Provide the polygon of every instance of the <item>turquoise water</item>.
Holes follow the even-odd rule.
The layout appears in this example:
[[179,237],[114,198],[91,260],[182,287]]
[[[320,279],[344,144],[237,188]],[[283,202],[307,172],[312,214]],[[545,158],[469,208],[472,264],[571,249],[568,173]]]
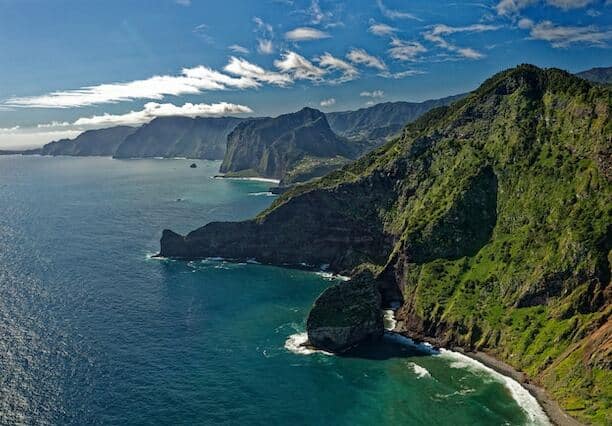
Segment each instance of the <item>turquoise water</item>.
[[145,160],[123,161],[100,158],[0,157],[0,424],[281,424],[388,425],[447,424],[459,425],[526,424],[539,421],[541,414],[530,398],[472,362],[448,351],[432,356],[388,335],[386,342],[348,357],[295,353],[285,347],[289,339],[299,339],[310,304],[330,282],[318,274],[251,264],[231,264],[213,261],[191,262],[159,261],[148,257],[157,250],[162,228],[186,232],[212,220],[246,219],[269,205],[275,197],[266,196],[266,183],[210,179],[220,163],[198,162],[199,167],[191,170],[185,160]]

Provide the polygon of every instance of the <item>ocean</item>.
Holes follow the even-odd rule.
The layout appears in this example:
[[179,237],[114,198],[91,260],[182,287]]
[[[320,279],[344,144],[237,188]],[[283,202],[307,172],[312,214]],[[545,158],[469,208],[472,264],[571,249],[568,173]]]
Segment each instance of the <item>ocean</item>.
[[546,418],[533,398],[518,384],[461,355],[420,346],[389,332],[380,344],[367,346],[348,357],[303,350],[297,343],[304,339],[305,319],[316,296],[337,279],[325,274],[246,263],[234,264],[215,259],[191,262],[152,259],[158,249],[161,232],[165,227],[184,233],[212,221],[249,219],[275,200],[267,191],[269,182],[213,179],[220,162],[199,161],[193,170],[188,160],[114,160],[106,158],[30,157],[0,156],[0,424],[94,424],[313,425],[495,425],[546,424]]

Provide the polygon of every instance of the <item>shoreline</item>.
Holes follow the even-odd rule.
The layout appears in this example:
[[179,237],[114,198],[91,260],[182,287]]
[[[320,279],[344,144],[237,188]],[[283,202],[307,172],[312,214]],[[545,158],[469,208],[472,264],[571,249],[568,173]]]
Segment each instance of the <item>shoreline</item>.
[[559,426],[582,426],[583,424],[579,422],[568,414],[548,393],[544,388],[532,382],[526,374],[514,368],[508,364],[482,351],[467,351],[460,347],[451,347],[450,350],[460,353],[479,362],[503,375],[508,377],[516,381],[534,397],[542,408],[552,424]]
[[273,183],[277,185],[280,183],[280,180],[276,179],[260,177],[251,177],[231,176],[227,176],[218,174],[212,177],[215,179],[223,179],[236,180],[255,181],[260,182]]

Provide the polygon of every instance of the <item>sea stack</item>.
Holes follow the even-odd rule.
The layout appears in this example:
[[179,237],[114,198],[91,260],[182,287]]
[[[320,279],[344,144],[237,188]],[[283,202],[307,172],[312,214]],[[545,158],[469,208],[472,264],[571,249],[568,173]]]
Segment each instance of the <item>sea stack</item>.
[[384,333],[383,317],[381,309],[381,296],[376,288],[375,281],[371,273],[365,272],[348,281],[334,285],[325,290],[316,300],[307,320],[307,329],[309,342],[312,346],[336,353],[344,352],[362,342],[380,338]]

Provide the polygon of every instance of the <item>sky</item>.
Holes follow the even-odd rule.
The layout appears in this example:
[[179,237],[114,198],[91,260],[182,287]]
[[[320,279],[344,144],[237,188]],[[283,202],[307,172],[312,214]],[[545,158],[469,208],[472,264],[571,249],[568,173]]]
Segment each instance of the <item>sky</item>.
[[327,111],[355,109],[386,101],[422,101],[470,91],[495,73],[524,62],[576,72],[594,67],[612,65],[612,0],[222,0],[0,0],[0,149],[37,146],[65,137],[73,137],[83,130],[121,125],[139,125],[159,116],[275,116],[308,106]]

